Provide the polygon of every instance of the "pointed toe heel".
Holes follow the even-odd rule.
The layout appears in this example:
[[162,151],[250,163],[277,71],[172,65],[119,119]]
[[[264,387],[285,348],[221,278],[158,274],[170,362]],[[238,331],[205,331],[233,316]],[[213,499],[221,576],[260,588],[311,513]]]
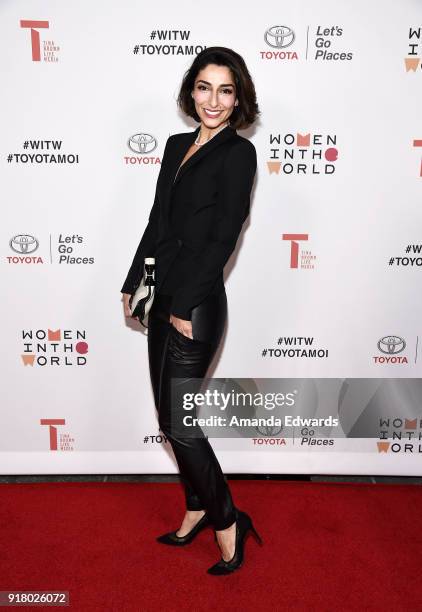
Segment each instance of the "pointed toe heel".
[[244,545],[246,537],[249,532],[253,533],[259,544],[263,545],[263,540],[254,527],[251,519],[249,515],[241,511],[237,511],[235,544],[235,551],[233,557],[229,561],[225,561],[222,557],[216,564],[207,569],[207,573],[214,575],[226,575],[231,573],[242,566],[244,555]]
[[210,524],[207,514],[205,514],[192,529],[189,533],[184,536],[176,536],[177,530],[167,533],[157,537],[156,541],[160,543],[175,546],[183,546],[192,542],[195,537],[205,528]]

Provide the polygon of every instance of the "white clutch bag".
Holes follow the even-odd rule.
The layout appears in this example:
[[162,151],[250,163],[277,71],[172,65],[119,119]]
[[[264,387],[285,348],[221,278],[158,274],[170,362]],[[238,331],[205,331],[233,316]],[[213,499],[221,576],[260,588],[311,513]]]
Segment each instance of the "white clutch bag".
[[155,258],[149,257],[144,259],[144,268],[142,277],[139,285],[134,294],[129,299],[129,306],[131,310],[131,316],[138,318],[140,322],[144,327],[148,327],[145,322],[147,318],[153,302],[155,290]]

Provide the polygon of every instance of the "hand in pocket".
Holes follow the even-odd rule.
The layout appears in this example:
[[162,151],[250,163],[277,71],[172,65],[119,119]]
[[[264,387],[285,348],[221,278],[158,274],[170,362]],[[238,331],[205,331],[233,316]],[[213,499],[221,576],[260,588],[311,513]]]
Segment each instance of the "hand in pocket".
[[191,339],[193,339],[192,324],[191,320],[185,320],[177,317],[170,313],[170,323],[182,334],[186,336]]

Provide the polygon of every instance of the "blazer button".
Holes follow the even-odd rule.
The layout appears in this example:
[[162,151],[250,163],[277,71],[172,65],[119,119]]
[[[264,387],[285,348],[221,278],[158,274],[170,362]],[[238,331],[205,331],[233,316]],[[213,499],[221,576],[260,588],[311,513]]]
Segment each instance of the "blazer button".
[[181,239],[177,239],[177,243],[180,247],[182,244],[182,240]]

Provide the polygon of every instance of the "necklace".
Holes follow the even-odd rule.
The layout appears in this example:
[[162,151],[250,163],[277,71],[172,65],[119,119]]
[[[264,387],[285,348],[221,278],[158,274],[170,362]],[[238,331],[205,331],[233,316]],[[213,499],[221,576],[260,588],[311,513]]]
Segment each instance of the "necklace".
[[217,134],[229,124],[228,120],[223,126],[219,129],[206,141],[202,143],[200,143],[198,142],[201,135],[201,132],[199,131],[198,135],[194,142],[195,145],[200,146],[204,145],[205,144],[211,140]]

